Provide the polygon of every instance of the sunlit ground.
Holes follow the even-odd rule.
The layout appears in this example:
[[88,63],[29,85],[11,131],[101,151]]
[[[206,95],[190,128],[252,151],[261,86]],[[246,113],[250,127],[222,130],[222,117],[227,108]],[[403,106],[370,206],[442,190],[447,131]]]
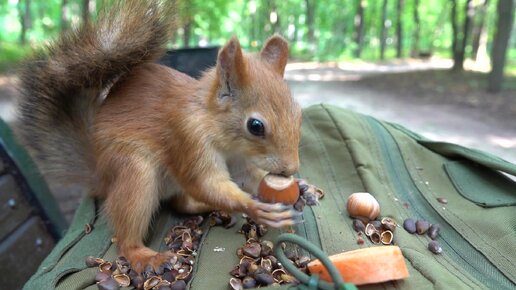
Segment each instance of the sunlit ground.
[[516,137],[511,138],[507,138],[496,136],[488,136],[488,138],[489,142],[498,146],[509,149],[512,148],[516,148]]
[[[289,82],[295,97],[303,107],[321,103],[327,103],[400,124],[432,140],[449,142],[475,148],[492,153],[516,164],[516,118],[512,122],[505,116],[497,116],[495,109],[487,110],[481,103],[477,105],[475,100],[484,98],[484,89],[480,83],[471,85],[480,95],[471,96],[471,87],[448,88],[446,84],[437,84],[441,87],[436,87],[435,80],[425,79],[425,75],[421,75],[421,79],[417,79],[418,85],[412,92],[399,85],[401,81],[395,76],[404,77],[403,73],[425,71],[430,69],[443,70],[451,68],[453,61],[445,59],[433,59],[431,60],[411,60],[391,61],[380,63],[355,62],[339,63],[297,63],[289,64],[286,70],[286,78]],[[396,73],[391,79],[392,88],[383,91],[377,88],[373,88],[375,80],[382,80],[381,75],[369,80],[368,76]],[[471,62],[465,64],[466,69],[485,72],[489,67],[480,67]],[[463,93],[464,102],[454,103],[446,100],[448,94],[457,100]],[[426,87],[440,93],[433,98],[432,93],[426,92],[424,97],[419,96]],[[516,106],[516,100],[512,99],[512,104],[499,104],[498,107]],[[494,102],[501,102],[506,99],[497,100],[493,97],[486,94]]]
[[[449,59],[432,58],[427,60],[413,59],[390,60],[383,62],[367,62],[363,61],[343,62],[330,62],[324,63],[312,62],[292,63],[287,66],[286,71],[288,80],[299,81],[352,81],[361,79],[364,75],[387,73],[400,73],[414,71],[419,71],[433,69],[450,69],[453,65],[453,61]],[[489,63],[475,62],[468,59],[464,64],[465,70],[487,73],[490,69]],[[301,73],[308,70],[311,73]]]

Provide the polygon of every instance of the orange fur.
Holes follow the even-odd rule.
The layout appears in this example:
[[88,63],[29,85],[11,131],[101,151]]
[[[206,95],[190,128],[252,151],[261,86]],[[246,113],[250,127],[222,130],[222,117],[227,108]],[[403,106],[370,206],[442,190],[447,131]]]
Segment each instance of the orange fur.
[[[294,223],[297,215],[279,205],[264,204],[252,198],[262,177],[268,172],[287,175],[295,174],[299,166],[298,151],[301,109],[291,96],[283,75],[288,56],[288,45],[282,37],[272,36],[259,54],[247,54],[243,52],[237,39],[233,38],[220,50],[216,67],[209,70],[198,80],[169,68],[152,63],[160,54],[171,30],[166,23],[168,10],[159,8],[163,1],[152,0],[115,1],[115,10],[100,16],[98,22],[69,33],[51,46],[49,52],[27,67],[22,79],[21,121],[24,139],[48,171],[81,177],[89,181],[94,195],[105,200],[103,212],[112,224],[121,255],[126,255],[133,265],[142,267],[149,263],[156,267],[168,257],[168,253],[158,253],[145,247],[143,242],[161,200],[170,199],[176,209],[190,213],[198,213],[216,209],[244,212],[259,222],[278,227]],[[265,126],[264,137],[251,134],[246,125],[250,118],[259,119]],[[71,171],[80,159],[84,159],[79,170]]]
[[[98,194],[107,194],[106,211],[113,223],[122,254],[132,255],[124,250],[131,248],[133,259],[148,261],[148,251],[138,251],[140,257],[134,257],[134,249],[141,247],[153,214],[157,209],[159,199],[173,195],[176,208],[189,213],[218,209],[222,210],[246,212],[252,216],[257,216],[255,202],[241,187],[253,192],[266,171],[292,175],[299,166],[297,146],[299,141],[300,109],[291,97],[287,86],[282,79],[283,67],[277,67],[276,60],[285,65],[287,56],[285,51],[281,51],[280,59],[265,60],[269,55],[263,52],[260,56],[243,54],[236,39],[232,39],[220,53],[217,67],[207,72],[200,80],[196,80],[174,70],[157,64],[145,64],[136,68],[122,81],[115,86],[101,107],[96,118],[94,134],[97,160],[97,176],[107,178]],[[245,128],[246,117],[257,112],[267,123],[268,135],[263,139],[248,135]],[[239,169],[245,172],[239,176],[246,181],[239,186],[232,178],[231,170],[228,166],[234,158]],[[178,191],[158,194],[161,184],[166,183],[171,175]],[[225,79],[229,81],[233,96],[221,97]],[[284,40],[275,36],[271,41],[284,44]]]

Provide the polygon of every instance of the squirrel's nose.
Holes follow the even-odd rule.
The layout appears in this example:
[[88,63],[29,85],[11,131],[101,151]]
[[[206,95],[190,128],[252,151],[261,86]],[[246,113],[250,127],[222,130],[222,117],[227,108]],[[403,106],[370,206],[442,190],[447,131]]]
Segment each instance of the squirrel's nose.
[[297,164],[293,164],[285,167],[280,173],[282,175],[287,176],[291,176],[298,172],[298,166]]

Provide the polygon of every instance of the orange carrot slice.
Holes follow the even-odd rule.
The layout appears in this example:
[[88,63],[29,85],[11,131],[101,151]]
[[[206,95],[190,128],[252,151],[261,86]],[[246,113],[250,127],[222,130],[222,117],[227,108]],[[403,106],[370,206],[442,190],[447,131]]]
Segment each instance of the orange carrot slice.
[[[344,280],[344,281],[358,285],[377,283],[393,280],[408,278],[409,274],[401,251],[398,246],[380,246],[361,249],[345,252],[329,256],[330,260],[336,266]],[[319,275],[321,279],[329,282],[333,281],[326,269],[319,260],[309,262],[308,267],[310,273]]]

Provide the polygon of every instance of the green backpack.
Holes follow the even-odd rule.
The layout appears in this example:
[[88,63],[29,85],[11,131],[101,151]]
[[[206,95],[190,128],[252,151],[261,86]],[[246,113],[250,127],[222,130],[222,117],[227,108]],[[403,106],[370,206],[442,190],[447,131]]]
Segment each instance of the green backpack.
[[[357,233],[353,230],[352,221],[346,211],[346,199],[354,192],[369,192],[375,196],[381,207],[381,216],[391,217],[401,224],[406,218],[422,219],[442,225],[439,238],[443,252],[437,255],[427,249],[429,238],[424,235],[412,235],[399,226],[394,233],[394,243],[401,248],[410,275],[408,279],[361,286],[360,289],[515,289],[516,278],[516,183],[505,174],[516,175],[516,166],[489,154],[447,143],[430,141],[398,125],[382,122],[373,118],[327,105],[319,105],[304,110],[300,150],[301,168],[298,176],[325,190],[326,194],[318,206],[304,208],[304,222],[295,228],[297,238],[281,236],[281,230],[272,230],[264,237],[270,241],[279,238],[292,242],[309,241],[312,246],[303,244],[305,249],[317,256],[321,255],[320,249],[329,255],[374,245],[368,240],[362,245],[357,244]],[[97,268],[86,268],[85,257],[90,255],[111,260],[116,259],[116,247],[111,242],[111,231],[104,219],[98,215],[100,203],[85,197],[76,213],[73,223],[66,234],[40,266],[37,272],[26,284],[24,289],[97,289],[94,279]],[[188,289],[212,290],[229,289],[229,273],[239,260],[234,251],[244,243],[243,235],[237,232],[243,221],[239,221],[235,228],[214,227],[206,229]],[[170,227],[182,218],[164,208],[155,220],[148,244],[156,250],[164,249],[163,238]],[[298,277],[304,282],[298,286],[287,285],[269,289],[349,289],[354,288],[335,277],[335,284],[319,282],[317,277]],[[86,235],[85,224],[93,224],[93,230]],[[448,204],[439,203],[437,198],[447,198]]]

